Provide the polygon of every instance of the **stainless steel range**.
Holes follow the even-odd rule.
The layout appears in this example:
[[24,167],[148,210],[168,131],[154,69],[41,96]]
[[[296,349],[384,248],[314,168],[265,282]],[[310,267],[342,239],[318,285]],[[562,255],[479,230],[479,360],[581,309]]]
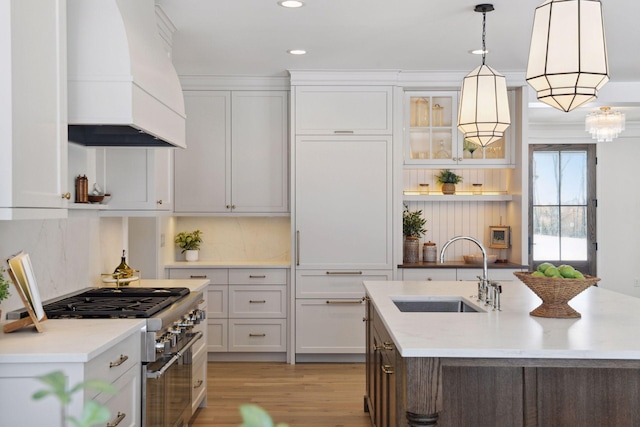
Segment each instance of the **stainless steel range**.
[[[197,307],[203,300],[202,292],[190,292],[188,288],[147,288],[126,287],[122,288],[89,288],[43,303],[44,311],[49,319],[116,318],[146,318],[146,331],[142,341],[142,425],[151,427],[180,426],[187,425],[191,412],[191,389],[192,355],[191,348],[196,341],[202,338],[202,331],[194,332],[192,327],[205,319],[205,312]],[[27,316],[26,309],[9,312],[7,319],[17,319]]]

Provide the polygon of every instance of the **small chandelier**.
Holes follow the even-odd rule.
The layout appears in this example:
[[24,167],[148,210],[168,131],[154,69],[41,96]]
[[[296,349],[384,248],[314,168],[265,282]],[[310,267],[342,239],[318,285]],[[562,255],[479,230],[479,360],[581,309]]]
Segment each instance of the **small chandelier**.
[[494,10],[493,4],[478,4],[474,10],[483,14],[482,29],[482,64],[463,79],[460,98],[458,118],[458,128],[464,135],[465,140],[477,145],[484,147],[502,138],[510,123],[510,117],[506,81],[504,76],[485,64],[486,46],[485,40],[486,30],[486,13]]
[[563,111],[568,112],[585,103],[597,98],[598,92],[609,79],[609,72],[601,2],[597,0],[545,0],[535,11],[526,78],[530,86],[536,90],[538,100]]
[[625,128],[625,115],[618,111],[611,111],[611,107],[605,106],[600,107],[600,111],[592,112],[586,116],[585,125],[585,130],[591,134],[593,139],[595,139],[599,142],[610,142],[620,134]]

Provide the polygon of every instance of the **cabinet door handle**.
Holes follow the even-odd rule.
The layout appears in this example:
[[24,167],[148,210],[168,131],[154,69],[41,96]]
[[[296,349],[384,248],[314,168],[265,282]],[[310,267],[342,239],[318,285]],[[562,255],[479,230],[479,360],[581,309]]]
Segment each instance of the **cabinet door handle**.
[[255,279],[260,278],[264,278],[262,279],[266,278],[266,275],[249,275],[249,278]]
[[63,196],[60,196],[64,199],[70,200],[71,194],[70,196],[70,192],[67,192],[61,195]]
[[335,130],[334,133],[337,134],[352,134],[355,132],[352,130]]
[[249,333],[249,337],[264,337],[267,335],[264,333],[256,334],[254,333]]
[[266,303],[266,300],[250,300],[249,302],[250,304],[259,303]]
[[124,413],[118,412],[117,415],[116,419],[112,422],[107,423],[106,426],[107,427],[115,427],[119,425],[124,419],[126,417],[126,413]]
[[110,362],[109,367],[111,368],[116,367],[121,365],[126,361],[128,360],[128,356],[124,355],[121,354],[118,360],[114,362]]
[[190,278],[193,279],[206,279],[207,277],[207,275],[190,275]]
[[161,198],[159,201],[158,199],[156,203],[159,205],[162,205],[163,204],[163,200]]
[[345,305],[358,305],[362,304],[362,300],[326,300],[326,304]]
[[361,275],[364,273],[361,271],[326,271],[326,274],[329,275]]
[[200,378],[195,385],[194,384],[193,389],[197,389],[202,386],[203,382],[202,378],[201,380]]
[[394,374],[394,371],[392,366],[390,365],[382,365],[381,368],[382,372],[388,375]]

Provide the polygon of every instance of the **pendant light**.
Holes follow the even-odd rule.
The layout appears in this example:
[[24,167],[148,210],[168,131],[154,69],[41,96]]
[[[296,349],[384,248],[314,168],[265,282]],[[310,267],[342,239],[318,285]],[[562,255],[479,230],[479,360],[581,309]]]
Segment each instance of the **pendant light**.
[[596,98],[599,90],[609,79],[609,73],[601,2],[597,0],[545,0],[535,11],[526,78],[527,82],[536,90],[538,100],[566,112],[570,111],[583,104]]
[[610,106],[602,106],[599,111],[588,114],[585,121],[585,129],[591,134],[593,139],[595,139],[599,142],[610,142],[620,134],[625,128],[625,115],[618,111],[612,111]]
[[458,121],[458,128],[464,135],[465,140],[477,145],[484,147],[502,138],[510,123],[510,118],[506,82],[505,77],[485,64],[486,48],[485,38],[486,32],[486,13],[494,10],[493,4],[478,4],[474,10],[483,14],[482,28],[482,64],[463,79],[460,98]]

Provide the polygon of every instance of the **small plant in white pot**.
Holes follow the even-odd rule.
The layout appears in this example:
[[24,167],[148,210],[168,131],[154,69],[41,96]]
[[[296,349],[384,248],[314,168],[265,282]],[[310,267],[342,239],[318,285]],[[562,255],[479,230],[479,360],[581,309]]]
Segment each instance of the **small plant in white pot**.
[[191,232],[181,232],[177,234],[175,238],[175,242],[182,250],[185,255],[185,261],[198,261],[200,245],[202,242],[201,234],[204,234],[199,230],[195,230]]

